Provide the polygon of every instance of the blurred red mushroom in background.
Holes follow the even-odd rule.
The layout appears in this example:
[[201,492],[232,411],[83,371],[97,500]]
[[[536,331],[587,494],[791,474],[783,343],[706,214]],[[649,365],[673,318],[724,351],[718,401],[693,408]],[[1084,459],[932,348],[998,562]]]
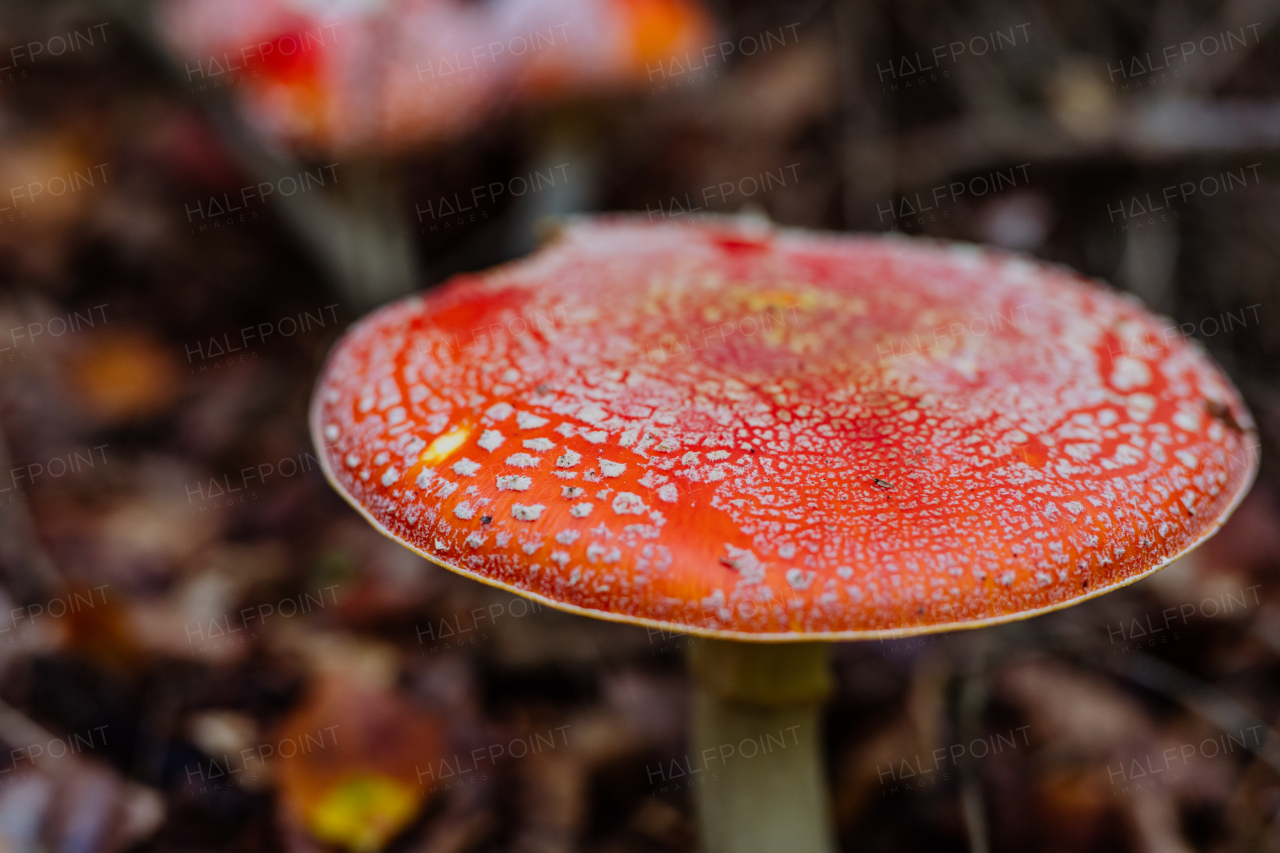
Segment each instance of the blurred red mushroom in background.
[[[367,307],[412,290],[419,278],[400,196],[402,181],[387,161],[425,145],[455,141],[478,131],[487,121],[516,107],[581,97],[612,95],[644,86],[657,66],[698,55],[716,40],[711,18],[695,0],[501,0],[489,4],[452,0],[407,0],[346,4],[244,0],[177,0],[157,8],[159,36],[177,58],[179,78],[194,95],[230,94],[247,124],[273,148],[310,158],[342,156],[341,169],[331,176],[338,187],[275,200],[353,303]],[[532,157],[534,169],[568,161],[588,166],[591,146],[577,122],[563,121],[541,129]],[[591,197],[589,174],[561,199],[556,191],[540,194],[516,227],[528,232],[542,215],[580,212]],[[531,247],[528,234],[515,236],[517,252]],[[257,171],[292,171],[260,162]]]
[[163,32],[186,67],[189,84],[200,90],[223,88],[235,93],[254,126],[271,138],[305,151],[331,153],[387,153],[457,137],[474,130],[493,114],[520,101],[538,101],[580,94],[600,94],[644,84],[653,63],[698,52],[715,38],[708,15],[692,0],[504,0],[485,4],[442,0],[407,0],[341,6],[243,0],[177,0],[161,9]]

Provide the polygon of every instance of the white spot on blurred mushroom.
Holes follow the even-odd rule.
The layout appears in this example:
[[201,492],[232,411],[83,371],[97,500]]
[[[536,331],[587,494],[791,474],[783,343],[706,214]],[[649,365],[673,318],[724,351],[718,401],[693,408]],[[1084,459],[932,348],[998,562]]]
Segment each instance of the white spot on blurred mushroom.
[[707,453],[707,459],[710,461],[720,461],[729,458],[730,454],[729,452],[722,450],[715,450]]
[[570,558],[569,553],[557,550],[552,552],[551,556],[551,560],[562,567],[567,564]]
[[1143,423],[1149,420],[1157,405],[1157,401],[1152,395],[1144,393],[1137,393],[1126,396],[1126,409],[1129,416],[1132,420]]
[[1012,569],[1001,574],[998,580],[1003,585],[1008,586],[1012,585],[1016,578],[1016,573]]
[[1065,508],[1073,515],[1079,515],[1084,509],[1083,505],[1075,501],[1069,501],[1064,504]]
[[789,560],[793,558],[796,552],[796,547],[794,543],[784,543],[778,547],[777,552],[780,557],[785,560]]
[[522,444],[526,448],[534,450],[538,452],[544,452],[553,449],[554,443],[548,438],[541,438],[527,439],[523,440]]
[[384,473],[381,479],[381,482],[384,487],[389,487],[400,479],[400,474],[395,466],[390,466]]
[[501,422],[511,415],[515,408],[510,403],[504,402],[499,402],[490,407],[485,411],[484,416],[496,422]]
[[1100,445],[1090,442],[1082,442],[1080,443],[1072,443],[1064,445],[1063,449],[1066,454],[1079,461],[1086,462],[1095,454],[1101,451]]
[[1185,450],[1176,450],[1174,453],[1175,458],[1188,469],[1193,470],[1198,466],[1198,458],[1193,454]]
[[350,468],[354,468],[358,466],[360,461],[359,457],[353,453],[349,453],[345,458],[345,464]]
[[487,430],[483,432],[478,444],[481,448],[491,452],[504,442],[504,437],[498,430]]
[[724,606],[726,599],[723,590],[717,589],[710,595],[705,597],[701,600],[701,604],[704,609],[713,610],[718,610]]
[[679,444],[673,438],[665,438],[653,449],[658,452],[670,452],[679,448]]
[[382,451],[377,454],[374,459],[374,465],[382,465],[387,463],[391,457],[388,451]]
[[1116,462],[1123,466],[1132,465],[1140,461],[1143,457],[1142,451],[1128,444],[1120,444],[1116,449],[1114,456]]
[[545,425],[550,421],[547,418],[535,415],[531,413],[521,411],[517,413],[517,427],[522,430],[538,428]]
[[461,519],[466,520],[473,518],[475,514],[475,510],[468,501],[463,501],[456,506],[453,511],[455,516]]
[[682,463],[690,466],[698,464],[699,461],[697,452],[689,451],[684,454],[681,458]]
[[406,409],[402,406],[398,406],[387,412],[386,417],[387,423],[390,425],[398,424],[406,420],[407,416]]
[[602,444],[607,440],[608,434],[606,431],[601,430],[597,431],[591,431],[584,433],[584,436],[588,442],[595,444]]
[[394,381],[388,378],[383,380],[382,385],[382,395],[377,403],[377,407],[380,411],[384,411],[399,403],[402,398]]
[[619,492],[615,497],[611,505],[615,513],[620,514],[632,514],[639,515],[644,513],[648,509],[640,495],[628,492]]
[[619,562],[621,558],[621,551],[616,547],[608,548],[597,543],[593,543],[586,549],[586,557],[592,564],[601,561],[608,563]]
[[457,474],[461,476],[474,476],[480,469],[481,465],[465,457],[452,465],[452,470]]
[[416,485],[421,489],[427,489],[434,477],[435,477],[435,473],[434,469],[428,468],[424,468],[419,474],[416,480]]
[[578,411],[576,417],[580,420],[593,425],[602,421],[608,416],[606,411],[597,406],[591,405],[586,405]]
[[660,487],[658,491],[658,495],[661,500],[665,502],[673,503],[678,500],[678,492],[675,486],[671,484],[667,484]]
[[439,412],[428,417],[426,421],[426,429],[433,434],[438,434],[443,432],[449,425],[449,414],[446,412]]
[[836,571],[837,575],[842,579],[846,580],[851,579],[854,573],[852,567],[848,566],[839,566]]
[[558,543],[565,545],[571,545],[580,538],[580,532],[572,529],[566,529],[556,534],[555,538]]
[[335,442],[340,436],[340,428],[335,424],[327,424],[324,429],[324,436],[328,442]]
[[485,537],[480,531],[475,531],[470,534],[466,540],[467,545],[473,548],[478,548],[485,542]]
[[501,475],[497,477],[497,488],[500,490],[525,491],[531,487],[532,479],[526,476],[514,475]]
[[[546,507],[540,504],[526,505],[515,503],[512,507],[512,515],[515,519],[523,521],[534,521],[538,519]],[[526,550],[526,554],[534,552]],[[534,550],[539,546],[535,545]]]
[[441,481],[442,483],[437,492],[437,495],[443,498],[447,498],[457,490],[458,484],[447,481]]
[[815,577],[815,573],[811,571],[806,572],[798,568],[789,568],[785,575],[788,584],[795,590],[805,590],[811,585]]
[[449,547],[447,543],[439,539],[435,539],[433,544],[436,551],[448,551]]
[[1146,362],[1127,355],[1120,355],[1115,361],[1110,382],[1118,391],[1125,392],[1148,386],[1152,380],[1152,373]]
[[624,431],[619,440],[619,445],[623,447],[630,447],[634,442],[638,434],[638,430],[633,428]]
[[1016,444],[1025,444],[1028,440],[1028,436],[1023,431],[1015,429],[1010,431],[1005,435],[1005,439],[1011,443]]
[[573,499],[579,497],[584,493],[584,489],[580,487],[568,486],[562,486],[562,497],[569,499]]
[[593,508],[593,504],[589,502],[582,502],[573,506],[570,510],[570,514],[576,518],[584,518],[590,514]]
[[622,475],[626,468],[626,464],[609,461],[602,459],[600,464],[601,472],[604,476],[611,477],[617,477]]
[[765,567],[751,550],[742,549],[726,544],[727,557],[720,558],[720,562],[738,572],[745,583],[761,583],[765,577]]
[[506,463],[513,466],[523,468],[529,468],[536,467],[541,458],[525,453],[516,453],[507,458]]
[[570,450],[565,450],[567,451],[556,460],[556,466],[563,468],[569,468],[579,464],[582,458],[580,454]]

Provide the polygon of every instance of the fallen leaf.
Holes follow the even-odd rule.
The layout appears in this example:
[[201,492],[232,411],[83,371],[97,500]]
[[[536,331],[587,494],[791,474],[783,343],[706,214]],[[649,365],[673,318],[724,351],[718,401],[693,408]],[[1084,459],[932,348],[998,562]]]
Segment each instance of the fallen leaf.
[[440,760],[444,739],[440,720],[409,705],[388,687],[375,685],[351,673],[332,672],[320,675],[305,702],[282,724],[275,745],[281,759],[276,771],[284,821],[304,828],[317,839],[357,853],[372,853],[382,848],[410,824],[429,798],[428,789],[420,784],[418,770]]

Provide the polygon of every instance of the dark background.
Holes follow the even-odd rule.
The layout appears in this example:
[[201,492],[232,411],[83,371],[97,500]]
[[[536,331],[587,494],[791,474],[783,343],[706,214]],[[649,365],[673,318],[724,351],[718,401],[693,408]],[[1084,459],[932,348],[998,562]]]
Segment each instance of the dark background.
[[[924,235],[1002,245],[1073,267],[1132,293],[1198,339],[1239,386],[1260,426],[1262,470],[1251,494],[1217,539],[1147,581],[1061,613],[998,629],[834,647],[839,687],[826,712],[828,775],[843,846],[850,850],[1242,851],[1280,849],[1280,747],[1271,732],[1280,711],[1280,519],[1273,458],[1280,433],[1280,37],[1277,4],[1263,2],[710,3],[724,39],[786,31],[786,45],[718,65],[715,79],[642,81],[585,96],[508,102],[456,137],[371,151],[283,150],[264,139],[225,93],[193,93],[145,5],[10,3],[0,13],[0,42],[7,47],[104,24],[94,47],[0,71],[0,240],[0,484],[0,738],[0,832],[9,850],[315,850],[323,847],[303,813],[319,801],[308,780],[373,767],[411,793],[388,841],[392,850],[696,850],[688,782],[669,772],[686,755],[683,651],[696,640],[541,611],[429,565],[375,533],[324,484],[304,421],[316,370],[343,327],[404,285],[358,280],[323,252],[326,235],[270,201],[202,230],[189,209],[253,183],[333,163],[339,187],[314,190],[349,218],[407,234],[413,287],[517,257],[534,247],[540,216],[631,209],[656,220],[750,211],[787,226]],[[562,163],[565,185],[521,200],[491,199],[479,221],[422,215],[433,200]],[[556,747],[488,763],[443,785],[417,784],[429,762],[554,731]],[[215,780],[212,759],[337,724],[337,743],[303,760],[264,759]],[[1144,73],[1132,63],[1229,30],[1248,43]],[[930,771],[932,750],[1015,732],[1017,747]],[[1017,43],[911,72],[935,47],[999,32]],[[60,196],[13,197],[10,188],[95,168],[101,180]],[[272,331],[241,351],[213,356],[211,344],[248,326]],[[31,747],[80,734],[80,753],[54,762]],[[776,178],[768,191],[746,191],[767,172]]]

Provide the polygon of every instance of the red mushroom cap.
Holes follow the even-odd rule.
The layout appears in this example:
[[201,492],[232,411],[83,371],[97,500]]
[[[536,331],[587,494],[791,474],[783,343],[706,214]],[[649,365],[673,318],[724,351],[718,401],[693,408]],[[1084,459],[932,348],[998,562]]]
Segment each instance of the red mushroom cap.
[[312,428],[326,474],[342,494],[380,529],[441,566],[575,613],[699,634],[755,640],[857,639],[994,624],[1062,607],[1136,580],[1188,550],[1215,531],[1246,491],[1257,466],[1252,420],[1230,383],[1200,349],[1136,303],[1065,269],[969,245],[775,230],[742,222],[659,227],[626,217],[574,223],[538,255],[385,307],[352,328],[331,354],[313,399]]
[[704,53],[718,42],[712,20],[698,0],[496,0],[479,4],[468,0],[395,0],[338,4],[306,0],[167,0],[158,7],[159,28],[181,63],[187,84],[195,91],[229,90],[237,94],[251,124],[273,139],[315,152],[369,152],[402,150],[471,133],[489,117],[522,101],[648,88],[656,70]]

